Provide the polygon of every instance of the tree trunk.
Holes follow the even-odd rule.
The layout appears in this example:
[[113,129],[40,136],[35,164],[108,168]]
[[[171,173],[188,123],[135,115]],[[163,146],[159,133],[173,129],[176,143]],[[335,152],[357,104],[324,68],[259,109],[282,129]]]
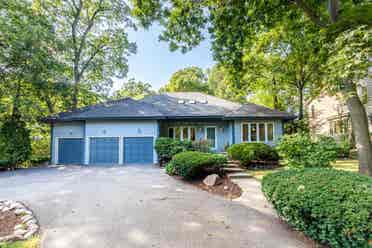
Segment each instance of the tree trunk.
[[76,110],[78,106],[78,102],[79,84],[80,80],[78,68],[78,61],[79,60],[75,59],[74,72],[74,83],[73,87],[72,104],[72,110]]
[[301,120],[303,119],[304,114],[303,99],[303,87],[299,87],[298,89],[299,93],[299,112],[298,119]]
[[275,77],[274,76],[272,81],[273,87],[273,106],[275,110],[278,110],[280,108],[279,103],[278,93],[276,79],[275,81]]
[[372,146],[369,133],[368,125],[368,121],[366,111],[357,94],[356,89],[354,84],[348,81],[345,85],[345,89],[343,93],[346,99],[346,103],[351,116],[352,126],[355,142],[358,154],[359,166],[359,172],[362,174],[366,174],[372,176]]

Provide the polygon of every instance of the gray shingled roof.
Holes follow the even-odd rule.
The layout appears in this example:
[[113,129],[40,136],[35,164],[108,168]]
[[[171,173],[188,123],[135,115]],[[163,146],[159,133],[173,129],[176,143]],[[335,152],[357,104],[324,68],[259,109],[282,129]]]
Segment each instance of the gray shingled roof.
[[167,93],[156,95],[148,96],[141,100],[134,100],[130,98],[126,98],[86,107],[72,112],[65,112],[46,118],[45,121],[67,121],[76,120],[99,119],[161,119],[184,118],[218,118],[229,119],[253,117],[254,118],[263,118],[294,119],[294,116],[288,113],[274,110],[255,104],[241,104],[229,101],[212,96],[196,92],[179,92],[175,93]]

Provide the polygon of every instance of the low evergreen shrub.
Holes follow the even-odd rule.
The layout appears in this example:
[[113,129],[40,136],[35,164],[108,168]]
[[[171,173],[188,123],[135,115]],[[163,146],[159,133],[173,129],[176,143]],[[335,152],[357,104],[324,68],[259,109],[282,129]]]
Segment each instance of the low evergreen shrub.
[[372,240],[372,178],[354,173],[326,168],[307,168],[298,170],[291,169],[270,174],[265,176],[262,181],[262,189],[266,197],[273,205],[280,217],[296,229],[303,232],[311,238],[321,243],[331,247],[370,247]]

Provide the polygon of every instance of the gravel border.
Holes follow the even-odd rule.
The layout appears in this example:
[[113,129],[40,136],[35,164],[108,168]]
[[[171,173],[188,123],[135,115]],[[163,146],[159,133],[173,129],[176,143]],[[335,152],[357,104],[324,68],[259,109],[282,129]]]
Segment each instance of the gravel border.
[[13,234],[5,236],[0,237],[0,243],[3,242],[15,241],[22,240],[26,240],[38,233],[40,229],[40,227],[36,218],[32,211],[24,204],[22,202],[16,201],[4,200],[0,200],[0,211],[3,212],[9,211],[13,211],[15,215],[20,216],[23,224],[15,225]]

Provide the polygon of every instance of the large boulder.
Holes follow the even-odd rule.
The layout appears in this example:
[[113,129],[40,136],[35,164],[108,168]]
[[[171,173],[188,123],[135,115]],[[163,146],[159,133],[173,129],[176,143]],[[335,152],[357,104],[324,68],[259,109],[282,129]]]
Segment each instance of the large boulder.
[[219,179],[220,179],[219,175],[215,174],[210,174],[212,175],[208,175],[203,181],[204,184],[208,186],[216,186],[214,185],[218,184]]

